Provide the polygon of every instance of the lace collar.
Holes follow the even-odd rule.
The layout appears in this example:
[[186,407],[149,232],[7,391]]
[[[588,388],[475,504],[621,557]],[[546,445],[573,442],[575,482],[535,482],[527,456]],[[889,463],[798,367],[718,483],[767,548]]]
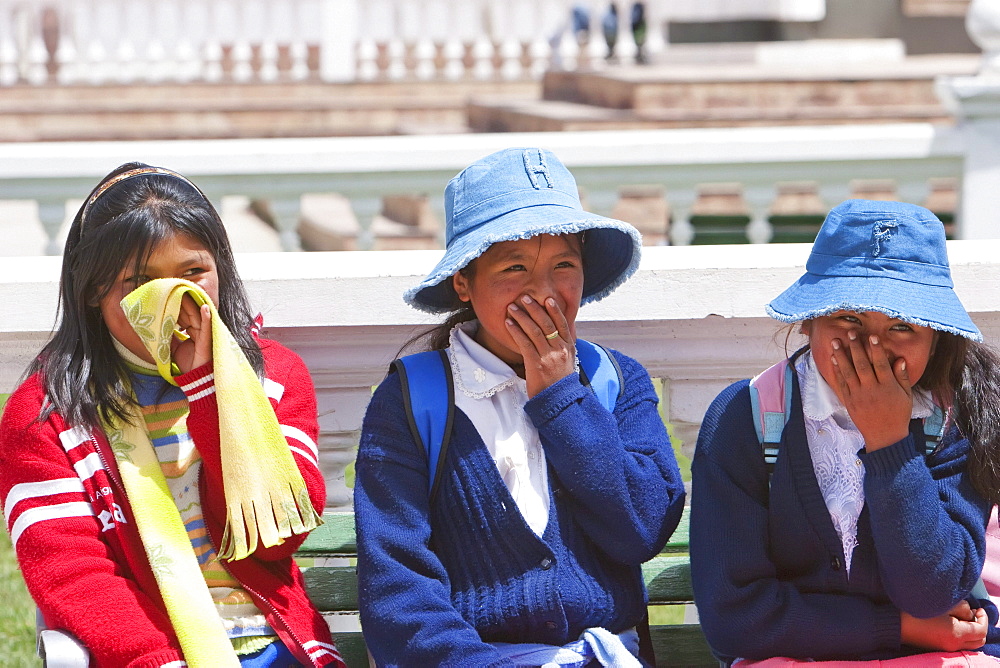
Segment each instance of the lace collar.
[[515,384],[524,385],[524,380],[518,377],[512,368],[498,357],[475,341],[474,336],[480,324],[475,320],[458,324],[451,330],[449,344],[449,354],[456,388],[472,399],[480,399],[489,397]]
[[[818,370],[811,352],[805,352],[795,364],[800,384],[803,410],[805,417],[819,421],[826,420],[833,416],[850,422],[849,414],[833,390],[821,375]],[[914,388],[913,393],[913,405],[910,418],[926,418],[932,413],[934,404],[929,391]]]

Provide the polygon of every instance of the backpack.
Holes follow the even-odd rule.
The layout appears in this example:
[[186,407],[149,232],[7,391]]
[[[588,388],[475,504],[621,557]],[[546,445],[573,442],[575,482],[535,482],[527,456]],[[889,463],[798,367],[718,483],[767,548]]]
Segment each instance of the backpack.
[[[769,480],[774,470],[784,428],[790,417],[794,382],[793,378],[795,362],[808,347],[803,347],[788,358],[768,368],[750,381],[751,408],[758,440],[761,446]],[[941,408],[935,405],[932,414],[923,420],[925,442],[924,457],[932,453],[943,436],[945,425],[945,415]],[[981,577],[968,595],[973,599],[990,599]],[[981,606],[978,601],[968,600],[974,608]]]
[[[390,370],[399,374],[402,387],[404,408],[412,436],[417,443],[421,444],[427,456],[429,477],[429,500],[433,502],[440,484],[441,472],[452,430],[455,406],[454,387],[450,362],[446,350],[435,350],[406,356],[394,361]],[[615,358],[602,346],[577,338],[576,350],[580,365],[581,382],[592,390],[605,408],[612,412],[621,393],[624,382],[622,372]]]

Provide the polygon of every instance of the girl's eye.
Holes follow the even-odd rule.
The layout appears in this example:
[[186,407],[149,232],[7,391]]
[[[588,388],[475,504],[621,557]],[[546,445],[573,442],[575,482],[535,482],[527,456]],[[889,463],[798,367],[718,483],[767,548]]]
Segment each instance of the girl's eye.
[[860,324],[860,319],[854,316],[848,315],[842,315],[837,318],[841,320],[853,324]]
[[557,268],[573,268],[576,266],[574,262],[568,261],[563,261],[556,265]]
[[192,268],[187,270],[184,274],[184,276],[191,276],[198,275],[205,272],[206,270],[197,266],[196,268]]
[[894,324],[891,329],[895,331],[899,331],[908,332],[913,331],[913,329],[909,324],[903,323]]
[[526,271],[524,265],[520,264],[511,265],[504,269],[504,271]]
[[135,288],[140,286],[150,281],[152,279],[148,276],[144,275],[136,275],[124,279],[124,283]]

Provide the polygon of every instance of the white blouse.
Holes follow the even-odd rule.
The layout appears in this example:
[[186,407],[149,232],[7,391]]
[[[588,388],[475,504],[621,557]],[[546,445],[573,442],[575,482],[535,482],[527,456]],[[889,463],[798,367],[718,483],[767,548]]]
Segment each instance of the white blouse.
[[528,400],[525,380],[519,378],[508,365],[473,339],[478,327],[477,320],[455,326],[450,335],[450,359],[454,378],[456,406],[470,419],[489,451],[505,484],[527,524],[540,537],[548,524],[549,500],[546,459],[537,430],[523,410]]
[[[847,571],[850,571],[853,549],[858,544],[857,533],[858,519],[864,505],[864,464],[857,454],[864,446],[863,438],[834,391],[821,376],[810,352],[799,357],[795,365],[799,380],[807,439],[815,475],[834,525],[842,543]],[[933,403],[928,392],[914,389],[911,418],[926,418],[933,412]]]

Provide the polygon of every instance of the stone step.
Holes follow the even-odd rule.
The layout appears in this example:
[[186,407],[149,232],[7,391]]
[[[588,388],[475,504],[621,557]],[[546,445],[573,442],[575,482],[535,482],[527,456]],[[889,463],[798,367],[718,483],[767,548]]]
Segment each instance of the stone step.
[[676,63],[644,67],[612,68],[599,72],[548,72],[543,79],[543,99],[532,101],[477,98],[469,106],[468,123],[471,130],[496,132],[739,126],[922,121],[939,122],[952,120],[934,92],[936,76],[975,74],[981,57],[963,54],[939,56],[916,56],[888,62],[845,62],[840,68],[824,62],[795,67],[785,63],[767,65],[741,62],[696,64]]
[[544,101],[472,101],[467,110],[467,124],[475,132],[512,132],[653,129],[676,128],[830,124],[892,122],[951,122],[951,116],[941,104],[917,104],[894,106],[793,106],[766,108],[747,106],[708,106],[695,109],[685,108],[638,111],[626,109],[612,109],[569,102]]
[[426,82],[338,84],[311,83],[254,85],[226,84],[178,84],[111,86],[13,86],[0,91],[0,141],[102,140],[406,134],[425,132],[466,132],[465,107],[471,96],[486,94],[501,99],[522,99],[539,96],[539,82],[457,82]]

